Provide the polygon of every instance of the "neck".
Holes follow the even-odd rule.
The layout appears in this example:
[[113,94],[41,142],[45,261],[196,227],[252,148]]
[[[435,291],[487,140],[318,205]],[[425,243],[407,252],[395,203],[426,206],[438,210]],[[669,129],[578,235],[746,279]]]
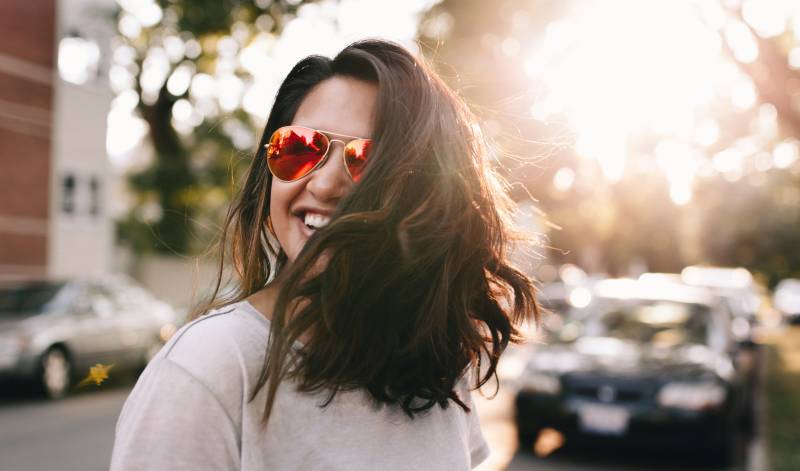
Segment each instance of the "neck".
[[245,299],[262,315],[269,320],[272,321],[272,315],[280,287],[280,285],[277,280],[272,282],[260,290]]

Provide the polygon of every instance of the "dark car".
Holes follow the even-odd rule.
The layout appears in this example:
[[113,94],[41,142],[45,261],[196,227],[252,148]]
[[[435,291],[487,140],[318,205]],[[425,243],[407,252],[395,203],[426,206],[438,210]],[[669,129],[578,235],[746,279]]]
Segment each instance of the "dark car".
[[734,363],[735,342],[731,340],[728,316],[721,307],[719,299],[705,290],[667,283],[649,283],[632,280],[607,280],[594,285],[592,301],[584,309],[574,309],[560,332],[552,333],[548,345],[534,349],[517,382],[516,419],[521,444],[528,444],[545,427],[555,428],[572,439],[607,437],[641,445],[701,447],[722,460],[729,457],[736,429],[748,406],[745,381]]
[[126,277],[112,276],[102,280],[53,281],[49,280],[6,282],[0,284],[0,378],[7,381],[33,381],[51,398],[61,397],[67,393],[71,384],[80,376],[85,376],[94,364],[114,365],[115,370],[140,368],[151,358],[175,330],[175,314],[170,306],[154,298]]

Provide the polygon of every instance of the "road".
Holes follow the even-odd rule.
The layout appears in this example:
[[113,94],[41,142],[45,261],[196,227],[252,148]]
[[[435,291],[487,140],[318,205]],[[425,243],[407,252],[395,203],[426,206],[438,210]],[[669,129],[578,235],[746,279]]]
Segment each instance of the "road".
[[[4,471],[98,471],[107,469],[112,449],[114,428],[117,417],[133,383],[131,379],[84,390],[61,400],[52,402],[3,391],[0,397],[0,468]],[[475,400],[484,433],[493,452],[490,457],[477,471],[494,471],[571,470],[575,471],[669,469],[714,469],[698,464],[703,458],[682,453],[655,453],[651,450],[636,454],[614,450],[589,450],[572,447],[568,444],[545,458],[536,458],[532,452],[518,452],[516,434],[512,412],[513,398],[506,389],[491,401],[476,395]],[[749,471],[762,471],[760,455],[763,451],[758,435],[754,441],[742,445],[738,461],[732,469],[745,469]]]
[[98,390],[81,392],[58,401],[49,402],[42,399],[35,399],[20,393],[4,391],[0,401],[0,468],[4,471],[95,471],[108,470],[113,442],[116,419],[129,392],[132,384],[94,387]]

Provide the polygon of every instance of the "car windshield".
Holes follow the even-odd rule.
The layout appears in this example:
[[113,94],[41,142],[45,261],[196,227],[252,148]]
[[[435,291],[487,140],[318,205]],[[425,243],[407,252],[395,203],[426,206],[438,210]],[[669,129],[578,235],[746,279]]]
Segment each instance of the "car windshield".
[[47,311],[58,293],[64,285],[64,283],[54,282],[24,282],[26,283],[6,284],[0,285],[0,315],[5,316],[10,316],[23,315]]
[[706,343],[710,316],[709,307],[699,304],[657,300],[630,300],[626,301],[611,301],[598,306],[596,311],[586,319],[586,328],[583,335],[611,337],[659,346],[668,346],[693,343],[700,344]]

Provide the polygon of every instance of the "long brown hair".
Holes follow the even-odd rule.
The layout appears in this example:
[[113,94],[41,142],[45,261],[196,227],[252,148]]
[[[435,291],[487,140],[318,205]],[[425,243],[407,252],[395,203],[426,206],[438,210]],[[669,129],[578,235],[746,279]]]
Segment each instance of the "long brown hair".
[[[473,366],[476,389],[494,376],[499,357],[509,343],[521,340],[515,325],[539,315],[532,281],[507,261],[512,239],[510,215],[513,205],[492,167],[493,159],[468,107],[422,62],[396,43],[370,39],[349,45],[332,59],[314,55],[302,60],[291,70],[279,90],[244,185],[230,209],[223,227],[217,284],[211,299],[196,312],[244,299],[280,276],[280,289],[274,309],[263,370],[250,401],[264,385],[268,387],[264,421],[268,419],[281,380],[293,380],[301,391],[328,393],[326,405],[341,391],[364,389],[379,403],[398,405],[411,417],[437,405],[446,408],[450,400],[467,410],[454,386]],[[359,182],[339,203],[329,225],[316,231],[291,265],[267,227],[272,176],[266,166],[264,145],[275,128],[291,123],[301,101],[314,86],[333,76],[347,76],[378,83],[378,95],[371,158]],[[239,282],[226,296],[219,296],[226,250],[230,252]],[[292,345],[302,336],[309,339],[301,348]]]

